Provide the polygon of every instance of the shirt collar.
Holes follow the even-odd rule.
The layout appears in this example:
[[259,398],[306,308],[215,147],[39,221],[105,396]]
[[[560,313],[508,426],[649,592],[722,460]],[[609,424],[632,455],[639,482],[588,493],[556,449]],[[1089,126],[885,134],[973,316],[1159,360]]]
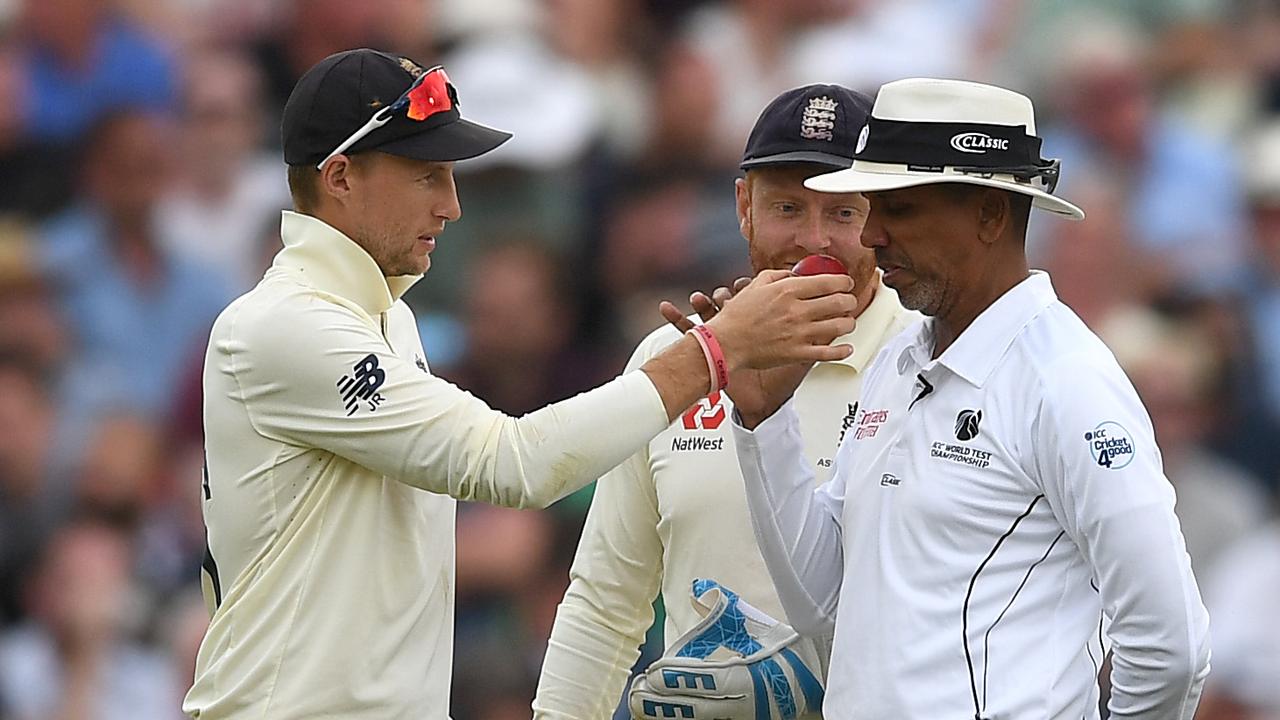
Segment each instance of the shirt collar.
[[371,256],[355,242],[340,231],[316,217],[286,210],[282,213],[281,235],[284,247],[275,257],[272,267],[289,268],[299,271],[307,280],[307,284],[319,290],[339,296],[357,304],[372,316],[387,311],[421,276],[385,277]]
[[902,310],[896,292],[881,282],[876,289],[873,299],[857,318],[855,330],[835,340],[832,344],[847,344],[853,346],[853,351],[848,357],[831,362],[847,366],[859,372],[863,371],[874,358],[882,346],[884,337],[898,313]]
[[[1030,276],[1006,292],[980,314],[936,361],[978,388],[983,385],[1021,330],[1042,311],[1058,299],[1048,275],[1042,271],[1032,271]],[[909,358],[914,360],[916,365],[926,368],[932,351],[935,319],[930,318],[916,329],[915,336],[899,358],[899,372],[905,372],[905,366]]]

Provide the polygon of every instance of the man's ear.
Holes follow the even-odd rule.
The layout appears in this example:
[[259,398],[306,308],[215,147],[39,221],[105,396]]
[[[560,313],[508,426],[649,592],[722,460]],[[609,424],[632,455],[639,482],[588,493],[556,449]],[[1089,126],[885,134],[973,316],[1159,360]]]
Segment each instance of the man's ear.
[[340,202],[345,201],[351,190],[350,184],[351,176],[355,169],[350,157],[341,154],[336,156],[326,163],[320,172],[320,186],[322,195],[332,197]]
[[978,237],[985,244],[991,245],[1002,236],[1012,221],[1013,210],[1010,193],[992,188],[985,188],[979,193],[977,210],[978,216]]
[[750,238],[752,221],[751,214],[751,184],[749,178],[737,178],[735,182],[735,202],[739,228],[741,235],[745,238]]

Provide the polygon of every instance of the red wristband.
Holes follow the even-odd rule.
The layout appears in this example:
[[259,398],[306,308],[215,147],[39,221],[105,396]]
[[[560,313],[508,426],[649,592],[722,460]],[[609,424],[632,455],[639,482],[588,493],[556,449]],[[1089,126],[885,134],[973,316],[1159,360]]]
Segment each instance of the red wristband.
[[706,358],[711,379],[711,393],[727,388],[729,380],[727,366],[722,349],[712,330],[705,325],[695,325],[690,331],[698,342],[702,349]]

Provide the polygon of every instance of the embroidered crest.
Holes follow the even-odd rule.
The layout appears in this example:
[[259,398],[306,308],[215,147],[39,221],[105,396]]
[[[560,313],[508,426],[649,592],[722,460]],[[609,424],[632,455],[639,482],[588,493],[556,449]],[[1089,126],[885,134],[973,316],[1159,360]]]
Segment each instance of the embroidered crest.
[[833,133],[838,105],[837,101],[825,96],[810,99],[802,115],[800,131],[801,137],[805,139],[833,141]]
[[864,125],[857,140],[855,151],[855,155],[861,153],[866,147],[869,137],[869,125]]

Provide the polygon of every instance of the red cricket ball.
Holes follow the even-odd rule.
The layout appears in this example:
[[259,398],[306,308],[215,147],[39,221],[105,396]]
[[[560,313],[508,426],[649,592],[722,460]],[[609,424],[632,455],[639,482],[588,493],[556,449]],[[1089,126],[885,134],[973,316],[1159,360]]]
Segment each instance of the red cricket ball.
[[848,270],[841,261],[834,257],[823,254],[816,254],[805,257],[792,268],[793,275],[846,274]]

